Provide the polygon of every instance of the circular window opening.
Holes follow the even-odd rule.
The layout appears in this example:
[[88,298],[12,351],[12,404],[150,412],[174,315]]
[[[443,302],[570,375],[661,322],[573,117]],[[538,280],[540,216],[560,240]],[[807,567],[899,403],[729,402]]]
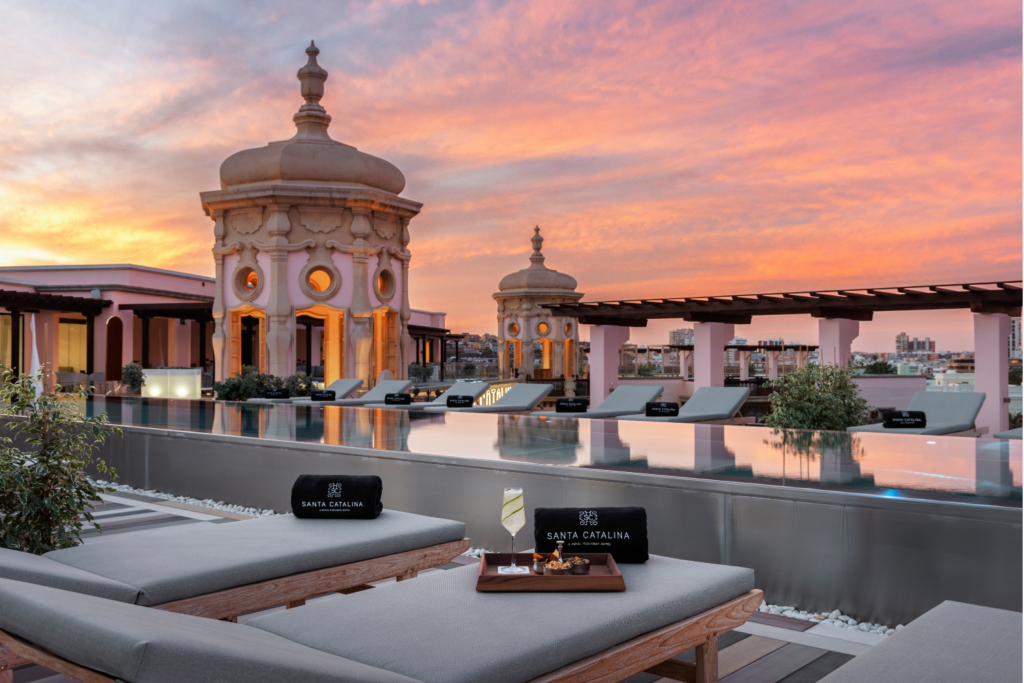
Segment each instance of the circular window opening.
[[543,334],[547,334],[550,328],[547,323],[542,322],[538,326],[538,332],[543,335]]
[[324,292],[331,288],[332,282],[332,277],[329,271],[323,268],[319,267],[310,271],[307,278],[308,284],[311,289],[316,292]]
[[257,289],[259,285],[259,277],[255,270],[249,267],[245,267],[239,272],[238,281],[241,285],[241,288],[245,293],[250,294],[254,293]]
[[377,292],[383,297],[388,298],[393,295],[394,283],[393,275],[388,270],[383,270],[378,274],[377,281]]
[[564,327],[564,331],[566,335],[571,335],[572,333],[573,328],[571,323],[566,323]]
[[520,330],[519,326],[515,323],[511,323],[508,327],[508,331],[510,336],[514,336],[518,335]]

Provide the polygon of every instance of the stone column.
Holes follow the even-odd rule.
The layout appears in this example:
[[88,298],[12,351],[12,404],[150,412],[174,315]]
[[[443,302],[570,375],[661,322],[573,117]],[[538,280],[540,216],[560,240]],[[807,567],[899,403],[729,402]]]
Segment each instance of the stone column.
[[620,347],[629,340],[630,332],[628,327],[599,325],[591,327],[591,341],[589,362],[590,368],[590,403],[595,406],[599,404],[617,387],[619,382],[618,375],[619,351]]
[[407,250],[410,239],[408,227],[410,218],[401,218],[401,243],[403,251],[407,252],[408,256],[402,260],[402,296],[400,312],[400,330],[399,337],[400,355],[398,361],[398,379],[408,379],[408,366],[412,360],[412,340],[408,330],[408,324],[411,318],[411,308],[409,300],[409,278],[411,255]]
[[1010,332],[1010,319],[1008,315],[1000,313],[975,313],[974,321],[975,391],[985,393],[985,399],[976,421],[976,427],[988,427],[988,436],[1008,429],[1008,340]]
[[564,322],[557,320],[549,324],[555,325],[555,333],[552,343],[552,357],[551,361],[552,369],[552,378],[562,378],[566,376],[565,369],[565,362],[564,343],[565,339],[564,332]]
[[371,229],[371,212],[368,208],[352,208],[353,216],[351,231],[355,239],[352,253],[354,262],[353,277],[353,297],[351,309],[351,346],[354,362],[355,378],[362,379],[364,387],[372,388],[374,379],[371,375],[373,343],[372,305],[369,298],[369,275],[368,266],[371,250],[365,249],[366,239]]
[[534,369],[534,355],[532,329],[535,322],[533,318],[524,316],[521,322],[521,352],[519,360],[519,376],[532,378]]
[[819,319],[819,351],[821,364],[838,364],[845,367],[852,354],[852,342],[859,334],[859,321],[844,319],[824,319]]
[[285,205],[272,205],[267,208],[266,226],[270,237],[265,246],[270,258],[269,297],[266,309],[266,315],[268,328],[265,336],[268,357],[267,361],[268,373],[280,377],[286,377],[294,372],[294,366],[289,363],[290,351],[294,343],[293,314],[288,295],[288,241],[287,236],[291,228],[288,213],[289,207]]
[[508,379],[509,377],[507,345],[505,335],[505,329],[507,322],[503,316],[498,316],[498,331],[497,354],[499,370],[499,379]]
[[694,327],[694,389],[705,387],[724,387],[724,352],[725,344],[734,337],[735,325],[723,323],[707,323],[695,322]]
[[[224,271],[223,237],[224,233],[224,212],[219,210],[214,212],[216,242],[213,250],[215,261],[215,294],[212,311],[212,315],[214,322],[214,331],[212,335],[212,351],[214,355],[214,380],[223,382],[227,376],[227,360],[225,351],[227,338],[224,327],[225,310],[224,288],[230,285],[225,282]],[[131,332],[131,324],[125,324],[126,340]]]

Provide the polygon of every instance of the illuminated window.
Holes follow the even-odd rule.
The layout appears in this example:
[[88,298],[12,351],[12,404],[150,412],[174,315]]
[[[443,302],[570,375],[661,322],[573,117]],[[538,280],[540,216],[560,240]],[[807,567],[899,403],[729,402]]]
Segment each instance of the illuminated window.
[[542,322],[538,326],[538,333],[542,335],[547,334],[550,328],[547,323]]
[[572,335],[573,329],[572,323],[566,323],[564,327],[564,331],[566,335]]
[[391,272],[387,270],[381,270],[377,278],[376,285],[378,297],[382,299],[388,299],[392,297],[394,293],[394,278]]
[[242,296],[253,295],[258,291],[260,284],[258,273],[252,267],[244,266],[237,272],[236,279],[236,291]]
[[318,292],[322,292],[326,291],[331,287],[332,281],[331,273],[323,268],[315,268],[308,274],[308,283],[311,290]]
[[510,336],[518,336],[520,329],[517,323],[511,323],[508,327],[508,331]]

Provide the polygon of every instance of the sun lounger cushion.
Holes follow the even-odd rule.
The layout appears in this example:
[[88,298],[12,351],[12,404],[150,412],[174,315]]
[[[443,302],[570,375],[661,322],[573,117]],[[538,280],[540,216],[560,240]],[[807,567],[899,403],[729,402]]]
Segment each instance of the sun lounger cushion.
[[409,389],[413,383],[411,380],[387,380],[376,383],[376,386],[361,397],[353,399],[340,399],[332,401],[315,402],[319,405],[323,405],[360,406],[373,403],[383,403],[387,394],[396,393],[402,393]]
[[652,556],[647,564],[620,565],[627,587],[625,592],[597,593],[479,593],[475,591],[477,566],[429,573],[411,581],[386,585],[367,591],[253,619],[247,624],[319,650],[432,683],[520,683],[602,651],[647,632],[695,615],[754,588],[754,570]]
[[664,390],[663,386],[655,385],[623,385],[616,388],[601,404],[582,413],[573,414],[561,413],[554,411],[535,412],[533,416],[592,418],[608,418],[640,413],[644,411],[646,403],[658,400]]
[[946,601],[915,620],[895,634],[856,657],[824,678],[820,683],[939,683],[969,681],[993,683],[1018,683],[1022,678],[1022,613]]
[[366,404],[365,407],[372,408],[410,410],[421,410],[429,406],[446,406],[448,396],[472,396],[475,400],[488,390],[489,384],[485,382],[469,382],[459,380],[429,403],[425,402],[413,403],[406,405],[387,405],[383,403]]
[[135,603],[139,592],[135,587],[57,562],[50,558],[9,549],[0,549],[0,578],[32,583],[70,591],[82,593],[120,602]]
[[43,556],[59,563],[127,584],[139,590],[137,604],[150,606],[289,575],[384,556],[462,539],[465,535],[465,523],[385,509],[375,520],[298,519],[289,514],[225,524],[188,525],[132,535],[117,536],[101,542],[51,552]]
[[411,679],[311,649],[248,626],[149,609],[35,585],[0,579],[0,628],[72,662],[131,683],[179,683],[187,681],[215,681],[219,683],[280,683],[285,680],[307,683],[414,683]]
[[992,435],[994,438],[1005,439],[1012,439],[1021,440],[1024,433],[1024,429],[1020,428],[999,432]]
[[917,391],[907,406],[907,411],[922,411],[926,414],[927,428],[885,428],[880,424],[865,425],[847,428],[851,432],[867,432],[927,435],[939,435],[971,430],[979,413],[986,396],[980,392],[949,393],[941,392]]
[[554,387],[550,384],[534,384],[522,383],[515,385],[492,405],[486,406],[475,406],[467,408],[449,408],[442,406],[432,406],[425,408],[426,411],[435,412],[458,412],[491,413],[526,411],[532,410]]
[[648,417],[644,415],[631,415],[618,418],[625,420],[694,423],[718,420],[726,420],[732,418],[744,403],[749,395],[749,388],[743,387],[701,387],[681,406],[678,416],[670,417]]

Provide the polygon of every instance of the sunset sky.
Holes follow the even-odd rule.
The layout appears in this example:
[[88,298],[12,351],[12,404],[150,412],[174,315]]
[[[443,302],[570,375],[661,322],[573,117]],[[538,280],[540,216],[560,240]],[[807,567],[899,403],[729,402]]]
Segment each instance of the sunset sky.
[[[1021,279],[1022,269],[1022,17],[1020,1],[646,2],[409,2],[2,2],[0,81],[0,265],[127,262],[211,275],[213,226],[201,209],[198,192],[217,189],[219,164],[235,151],[291,137],[300,100],[296,75],[311,37],[320,49],[333,137],[397,164],[408,180],[404,196],[425,204],[413,224],[412,305],[447,312],[452,331],[496,332],[494,293],[501,276],[527,266],[533,225],[542,226],[548,266],[574,275],[587,300],[750,293]],[[863,327],[855,349],[892,351],[896,332],[937,339],[941,350],[973,347],[969,312],[880,315]],[[761,318],[736,334],[816,343],[817,324],[808,318]],[[633,334],[633,341],[661,344],[680,322],[665,321]]]

